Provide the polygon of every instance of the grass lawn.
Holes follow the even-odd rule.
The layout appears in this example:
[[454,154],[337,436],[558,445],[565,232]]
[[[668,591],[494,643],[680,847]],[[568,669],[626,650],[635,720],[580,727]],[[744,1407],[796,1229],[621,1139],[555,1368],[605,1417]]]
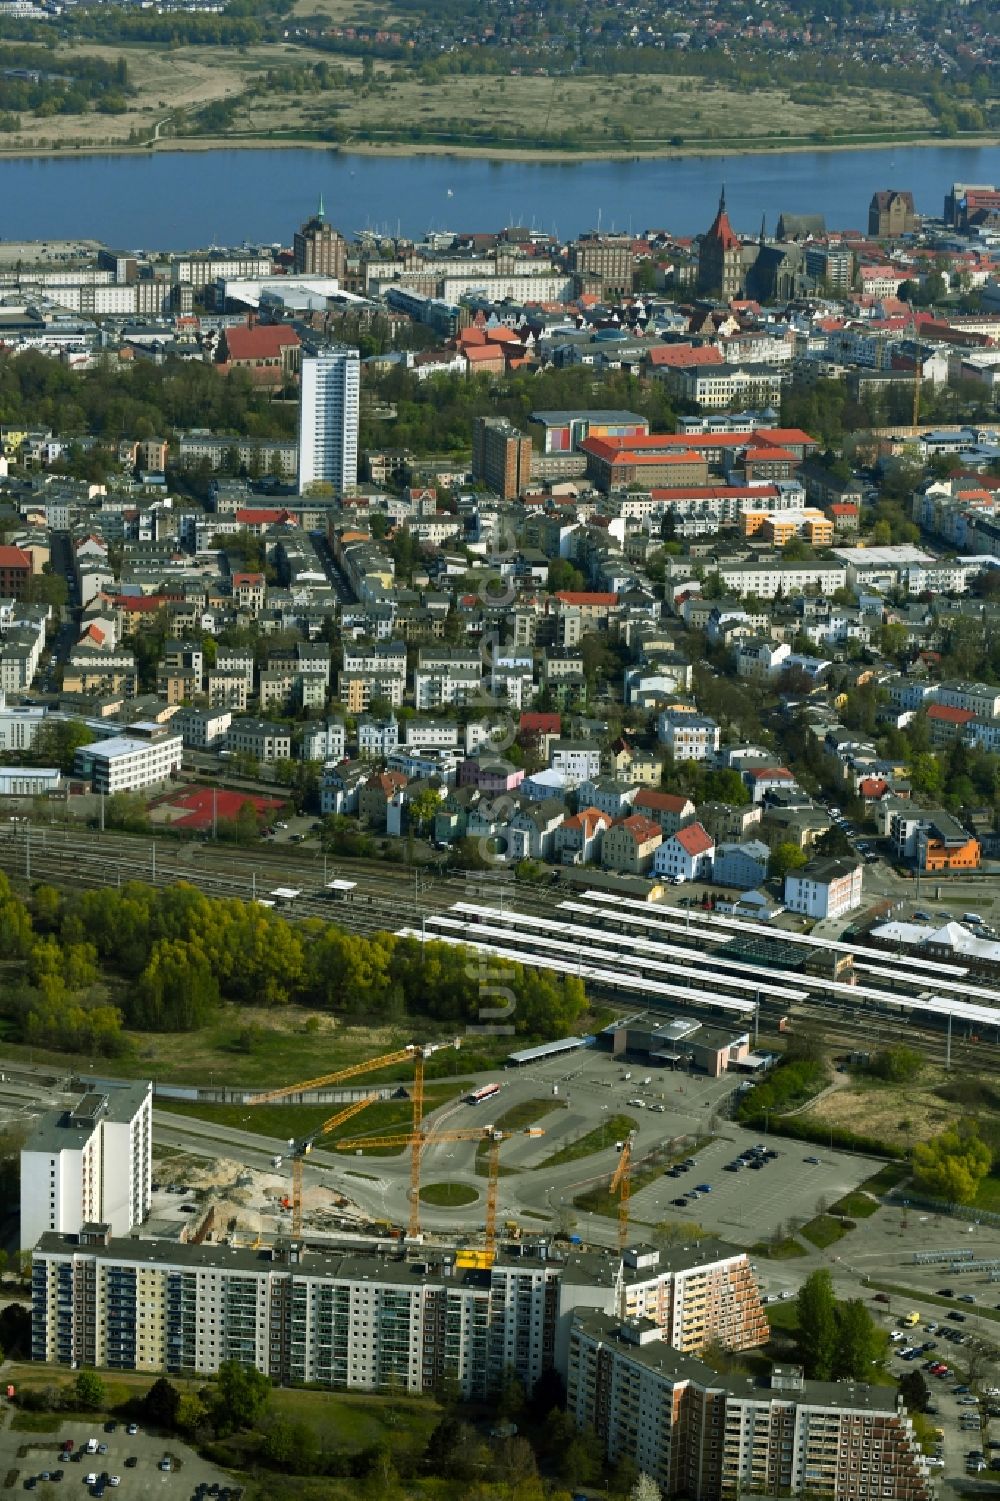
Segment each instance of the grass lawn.
[[[189,1116],[281,1139],[300,1138],[316,1130],[342,1107],[330,1104],[316,1105],[271,1104],[252,1107],[245,1105],[171,1101],[156,1105],[169,1113]],[[412,1102],[408,1099],[377,1101],[316,1143],[327,1149],[340,1140],[408,1132],[412,1125]],[[425,1086],[425,1109],[427,1114],[469,1090],[469,1081],[435,1081]],[[396,1155],[406,1149],[405,1147],[369,1149],[381,1155]]]
[[269,1405],[274,1412],[290,1420],[305,1422],[315,1429],[325,1447],[356,1452],[387,1441],[396,1449],[424,1446],[431,1432],[441,1417],[441,1407],[431,1398],[392,1397],[288,1388],[274,1388],[269,1399]]
[[[492,1123],[497,1129],[507,1132],[516,1133],[524,1130],[555,1110],[566,1108],[566,1102],[560,1098],[549,1096],[524,1101],[511,1107],[496,1118]],[[488,1176],[490,1144],[487,1139],[477,1145],[475,1160],[475,1171],[481,1176]],[[501,1156],[500,1176],[519,1172],[518,1168],[505,1168]]]
[[981,1182],[975,1198],[971,1207],[996,1213],[1000,1212],[1000,1178],[993,1173],[989,1173]]
[[794,1298],[767,1305],[765,1310],[768,1321],[771,1328],[794,1334],[797,1330],[797,1303]]
[[420,1190],[420,1200],[425,1203],[441,1207],[460,1207],[476,1202],[480,1194],[470,1185],[458,1181],[432,1183],[422,1186]]
[[804,1247],[794,1238],[788,1237],[774,1242],[760,1242],[751,1247],[752,1254],[774,1260],[784,1260],[802,1257],[808,1254]]
[[61,1412],[39,1412],[15,1410],[10,1425],[13,1430],[35,1433],[45,1433],[57,1431],[66,1420],[67,1415]]
[[823,1249],[835,1243],[844,1236],[847,1232],[841,1221],[828,1214],[820,1214],[803,1226],[799,1233],[818,1248]]
[[[445,1031],[419,1019],[399,1027],[341,1025],[336,1019],[294,1006],[281,1009],[225,1006],[218,1020],[196,1032],[169,1034],[126,1030],[132,1052],[112,1059],[90,1058],[3,1041],[10,1058],[50,1065],[56,1073],[87,1072],[91,1063],[96,1074],[223,1088],[271,1089],[310,1079],[397,1050],[413,1040],[414,1031],[436,1035]],[[426,1080],[443,1079],[490,1066],[509,1052],[509,1040],[486,1039],[476,1041],[474,1063],[463,1059],[463,1050],[443,1048],[428,1062]],[[374,1073],[369,1077],[377,1082],[413,1080],[413,1064],[407,1061]]]
[[856,1190],[848,1193],[831,1206],[831,1213],[837,1215],[855,1219],[869,1217],[878,1211],[880,1206],[877,1201],[862,1190]]
[[574,1142],[569,1143],[540,1163],[540,1167],[555,1166],[581,1159],[608,1148],[613,1148],[616,1142],[624,1139],[637,1125],[635,1118],[622,1114],[611,1115],[599,1126],[584,1134]]

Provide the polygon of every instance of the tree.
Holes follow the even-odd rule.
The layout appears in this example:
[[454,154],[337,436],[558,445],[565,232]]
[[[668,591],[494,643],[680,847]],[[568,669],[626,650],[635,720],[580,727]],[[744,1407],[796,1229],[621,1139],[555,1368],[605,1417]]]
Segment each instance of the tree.
[[926,1408],[930,1394],[925,1378],[919,1370],[908,1371],[899,1381],[899,1392],[909,1412],[923,1412]]
[[824,857],[853,857],[854,851],[849,839],[842,829],[833,825],[817,838],[814,843],[814,853]]
[[77,1376],[74,1385],[74,1395],[76,1403],[82,1408],[88,1411],[98,1411],[105,1403],[105,1387],[103,1381],[92,1371],[82,1369]]
[[877,1328],[862,1301],[858,1299],[852,1299],[836,1307],[836,1346],[834,1359],[833,1374],[837,1379],[848,1378],[859,1381],[869,1381],[873,1363],[877,1361],[885,1337]]
[[661,1501],[661,1491],[653,1479],[643,1471],[630,1492],[630,1501]]
[[95,733],[79,720],[61,720],[47,723],[41,726],[32,744],[32,759],[43,764],[54,765],[64,772],[71,772],[77,749],[91,743],[95,738]]
[[832,1377],[837,1349],[838,1333],[835,1301],[830,1273],[822,1268],[811,1274],[802,1285],[797,1300],[797,1321],[798,1343],[806,1373],[811,1379],[828,1380]]
[[913,1150],[914,1173],[917,1184],[931,1194],[953,1203],[968,1204],[974,1200],[981,1182],[991,1168],[992,1154],[987,1144],[980,1139],[976,1123],[969,1119],[963,1119],[929,1141],[917,1143]]
[[769,863],[769,874],[773,877],[782,880],[788,872],[803,867],[807,862],[807,857],[798,845],[788,840],[779,844],[772,852]]
[[142,1409],[145,1420],[151,1426],[173,1432],[176,1425],[180,1400],[180,1392],[166,1377],[160,1377],[149,1389],[142,1400]]
[[257,1426],[267,1404],[270,1388],[268,1378],[255,1367],[231,1359],[220,1363],[217,1377],[218,1387],[214,1406],[217,1426],[229,1429],[252,1429]]
[[436,788],[428,786],[415,795],[407,804],[410,822],[417,832],[421,831],[425,826],[432,822],[441,805],[441,799]]
[[893,1083],[911,1082],[920,1074],[923,1066],[923,1058],[919,1051],[903,1044],[896,1044],[881,1049],[876,1052],[869,1065],[869,1071],[877,1077]]

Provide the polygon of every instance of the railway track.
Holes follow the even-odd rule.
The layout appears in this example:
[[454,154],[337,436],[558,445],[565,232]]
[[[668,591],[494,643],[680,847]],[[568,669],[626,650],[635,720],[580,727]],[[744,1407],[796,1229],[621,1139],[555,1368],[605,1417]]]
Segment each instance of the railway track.
[[[472,889],[515,899],[519,910],[552,915],[561,893],[517,886],[505,879],[433,875],[390,865],[373,869],[369,863],[340,858],[326,870],[356,883],[348,900],[333,900],[323,885],[322,857],[316,852],[286,854],[275,848],[236,851],[229,847],[178,845],[117,833],[79,839],[49,829],[33,832],[30,851],[30,879],[70,889],[97,889],[137,880],[162,888],[184,880],[211,897],[271,901],[270,893],[277,885],[292,886],[302,892],[290,905],[274,907],[287,921],[319,919],[365,936],[420,924],[421,917],[448,911]],[[869,1009],[854,1001],[810,999],[795,1003],[793,1023],[814,1024],[834,1048],[876,1047],[881,1039],[897,1035],[901,1025],[908,1036],[918,1037],[929,1059],[944,1063],[948,1052],[945,1038],[939,1029]],[[965,1058],[981,1067],[986,1059],[1000,1064],[1000,1041],[971,1041],[956,1030],[951,1046],[952,1067],[958,1069]],[[25,838],[19,832],[0,839],[0,867],[18,880],[27,879],[29,864]],[[762,986],[759,1026],[764,1035],[777,1035],[778,1021],[789,1012],[788,1004],[770,1003]],[[595,999],[621,1005],[621,991],[604,984],[588,986]]]

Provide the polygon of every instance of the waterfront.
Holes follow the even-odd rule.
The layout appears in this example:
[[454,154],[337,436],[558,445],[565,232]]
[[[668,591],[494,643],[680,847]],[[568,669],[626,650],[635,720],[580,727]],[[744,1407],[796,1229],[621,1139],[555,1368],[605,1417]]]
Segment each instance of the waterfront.
[[741,232],[756,233],[763,214],[772,232],[779,212],[823,212],[829,227],[866,228],[868,201],[875,190],[892,187],[912,190],[921,213],[940,215],[944,193],[954,180],[995,184],[1000,178],[1000,146],[938,146],[815,152],[810,151],[670,159],[561,161],[495,160],[475,157],[360,155],[295,148],[0,159],[0,192],[8,208],[2,224],[5,239],[92,236],[125,249],[179,248],[254,240],[285,243],[322,193],[331,219],[350,237],[369,227],[420,238],[429,230],[485,230],[512,223],[527,224],[565,238],[594,227],[636,232],[649,227],[666,227],[680,234],[697,234],[711,222],[723,180],[732,221]]

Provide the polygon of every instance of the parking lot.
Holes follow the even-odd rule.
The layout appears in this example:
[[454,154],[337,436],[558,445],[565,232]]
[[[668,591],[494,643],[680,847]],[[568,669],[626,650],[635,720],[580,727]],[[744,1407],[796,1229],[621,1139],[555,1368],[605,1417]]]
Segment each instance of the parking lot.
[[1000,1440],[992,1435],[1000,1432],[1000,1388],[987,1384],[970,1392],[967,1379],[978,1342],[975,1335],[945,1317],[940,1321],[926,1317],[914,1328],[895,1327],[890,1369],[897,1378],[919,1370],[930,1390],[929,1416],[936,1429],[934,1472],[949,1490],[965,1489],[970,1479],[995,1486],[1000,1468]]
[[[627,1114],[638,1123],[633,1160],[641,1166],[644,1157],[684,1137],[715,1138],[695,1153],[697,1168],[679,1180],[660,1174],[647,1186],[633,1189],[631,1208],[633,1222],[655,1224],[662,1220],[687,1218],[738,1244],[768,1237],[793,1220],[804,1223],[876,1172],[880,1164],[869,1158],[749,1132],[726,1116],[729,1100],[745,1076],[724,1073],[720,1078],[628,1063],[597,1050],[587,1050],[504,1073],[497,1115],[523,1101],[551,1094],[554,1086],[566,1108],[545,1114],[543,1141],[514,1138],[505,1149],[505,1162],[520,1171],[503,1182],[504,1202],[515,1215],[519,1203],[552,1209],[572,1198],[589,1180],[611,1171],[618,1156],[613,1135],[602,1149],[563,1167],[532,1171],[546,1158],[615,1115]],[[725,1165],[759,1142],[776,1151],[763,1168],[726,1172]],[[708,1183],[712,1190],[683,1209],[672,1202],[700,1183]]]
[[[9,1407],[4,1410],[5,1423],[0,1432],[0,1478],[14,1482],[3,1489],[54,1497],[70,1486],[69,1495],[105,1495],[105,1500],[156,1497],[164,1501],[188,1501],[201,1485],[210,1488],[200,1494],[232,1499],[242,1494],[239,1486],[227,1475],[173,1437],[167,1439],[142,1431],[130,1436],[123,1425],[117,1424],[113,1433],[105,1431],[102,1423],[87,1424],[79,1420],[66,1422],[50,1434],[27,1434],[9,1428]],[[85,1454],[63,1462],[60,1458],[65,1440],[73,1440],[72,1455],[78,1454],[92,1437],[107,1447],[107,1454]],[[170,1472],[158,1468],[166,1455],[172,1460]],[[98,1477],[96,1484],[84,1485],[89,1474]],[[109,1478],[103,1488],[99,1479],[105,1471]],[[118,1477],[117,1487],[109,1477]],[[40,1478],[47,1471],[48,1481]]]
[[[633,1196],[633,1210],[640,1219],[651,1221],[683,1215],[737,1242],[774,1235],[782,1226],[806,1221],[857,1186],[878,1169],[878,1163],[862,1156],[820,1150],[786,1139],[764,1137],[727,1121],[719,1129],[716,1139],[696,1153],[697,1170],[678,1179],[665,1174]],[[740,1154],[757,1145],[766,1147],[769,1155],[759,1169],[746,1165],[734,1172],[726,1169]],[[703,1182],[712,1190],[682,1208],[675,1200]]]

